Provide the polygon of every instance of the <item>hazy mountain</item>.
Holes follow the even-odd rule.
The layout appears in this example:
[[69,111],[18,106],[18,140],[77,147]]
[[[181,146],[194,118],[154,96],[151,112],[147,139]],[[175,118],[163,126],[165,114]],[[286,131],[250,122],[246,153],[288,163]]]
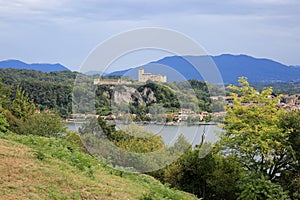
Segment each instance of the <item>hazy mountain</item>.
[[149,64],[126,70],[118,71],[108,74],[111,75],[126,75],[131,77],[137,79],[138,68],[143,67],[147,73],[148,72],[155,74],[162,74],[167,75],[168,81],[179,81],[183,79],[194,79],[204,80],[200,74],[193,66],[199,66],[200,70],[208,70],[215,64],[220,72],[224,82],[227,83],[232,83],[237,82],[239,76],[246,76],[250,82],[279,82],[300,81],[300,67],[294,66],[288,66],[269,59],[256,58],[245,55],[238,55],[224,54],[217,56],[176,56],[166,57],[160,60],[148,63]]
[[36,70],[44,72],[61,71],[66,71],[64,70],[70,71],[69,69],[62,65],[57,63],[57,64],[36,63],[32,64],[28,64],[18,60],[6,60],[4,61],[0,61],[0,68],[10,68],[21,69]]
[[89,75],[104,75],[105,77],[106,73],[104,73],[101,71],[86,71],[88,72],[84,72],[84,74]]

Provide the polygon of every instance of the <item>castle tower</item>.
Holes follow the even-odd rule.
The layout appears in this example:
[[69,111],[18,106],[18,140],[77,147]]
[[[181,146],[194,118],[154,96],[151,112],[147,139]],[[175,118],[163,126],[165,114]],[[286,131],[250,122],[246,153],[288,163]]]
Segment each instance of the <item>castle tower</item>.
[[144,70],[143,68],[139,68],[138,73],[138,80],[139,82],[143,82],[143,78]]

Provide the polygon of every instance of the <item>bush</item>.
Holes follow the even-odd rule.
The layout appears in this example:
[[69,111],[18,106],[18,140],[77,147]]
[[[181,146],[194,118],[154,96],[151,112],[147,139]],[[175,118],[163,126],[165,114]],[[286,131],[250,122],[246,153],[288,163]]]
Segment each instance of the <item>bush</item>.
[[5,114],[0,104],[0,132],[5,132],[7,129],[8,125],[9,125],[5,116]]
[[114,143],[119,147],[124,150],[137,153],[145,153],[157,151],[164,148],[164,143],[162,137],[154,134],[151,132],[145,131],[143,128],[133,124],[121,128],[121,131],[117,131],[114,135],[115,139]]
[[21,134],[29,135],[29,134],[41,136],[50,137],[55,137],[59,136],[60,133],[65,132],[66,132],[66,128],[64,125],[61,121],[60,117],[54,114],[50,113],[42,113],[38,114],[35,114],[30,116],[25,120],[22,128],[21,129]]

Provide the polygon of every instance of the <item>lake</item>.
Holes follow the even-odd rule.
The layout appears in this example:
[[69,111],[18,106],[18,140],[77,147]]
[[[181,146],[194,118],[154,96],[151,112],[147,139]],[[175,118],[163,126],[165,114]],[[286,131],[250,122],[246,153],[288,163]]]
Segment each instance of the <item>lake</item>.
[[[142,125],[138,125],[141,126],[146,130],[158,135],[161,135],[166,145],[172,145],[177,140],[178,136],[182,134],[193,146],[200,143],[201,141],[202,134],[205,133],[205,142],[210,142],[214,143],[214,142],[218,141],[219,137],[218,136],[222,131],[223,130],[216,125],[168,125],[148,124],[144,124]],[[79,127],[81,127],[82,123],[67,123],[68,129],[71,130],[78,130]],[[115,127],[118,129],[118,126]]]

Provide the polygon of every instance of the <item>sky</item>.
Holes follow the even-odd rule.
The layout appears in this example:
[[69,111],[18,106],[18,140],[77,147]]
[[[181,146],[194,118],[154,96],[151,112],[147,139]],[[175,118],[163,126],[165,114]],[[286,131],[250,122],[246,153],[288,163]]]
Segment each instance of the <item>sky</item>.
[[[219,55],[225,53],[250,55],[256,57],[272,59],[287,65],[300,65],[300,0],[184,0],[154,0],[150,1],[140,0],[15,0],[0,0],[0,60],[13,59],[18,59],[28,63],[60,63],[73,70],[78,70],[86,58],[95,47],[114,35],[134,29],[146,27],[154,27],[165,28],[177,31],[191,38],[203,47],[209,55]],[[146,52],[123,58],[123,62],[115,62],[123,68],[140,64],[166,56],[163,52]]]

